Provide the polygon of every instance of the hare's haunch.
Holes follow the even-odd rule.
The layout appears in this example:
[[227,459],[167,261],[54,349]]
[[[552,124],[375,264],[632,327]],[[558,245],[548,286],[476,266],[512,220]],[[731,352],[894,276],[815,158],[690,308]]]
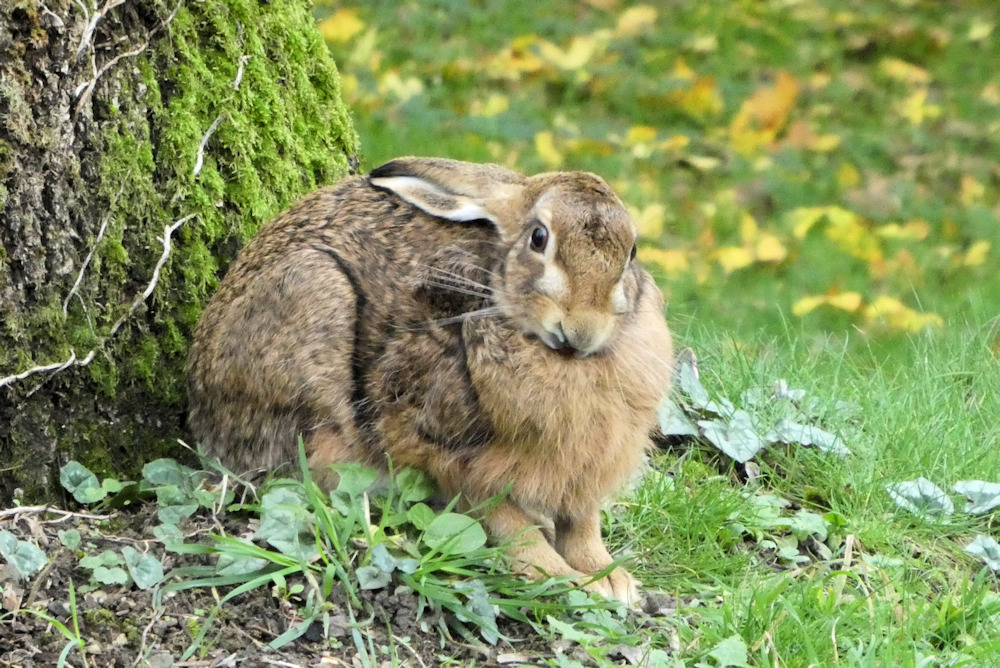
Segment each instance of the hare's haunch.
[[[429,473],[443,492],[473,506],[513,485],[507,497],[482,520],[496,539],[518,538],[512,556],[526,574],[577,575],[600,571],[612,562],[600,536],[600,503],[641,466],[659,401],[670,385],[672,350],[661,297],[651,277],[634,262],[636,227],[617,196],[599,176],[580,172],[543,174],[528,178],[500,167],[437,159],[404,158],[311,194],[263,228],[234,262],[199,323],[188,365],[191,430],[208,451],[239,472],[294,463],[300,434],[312,468],[322,477],[333,462],[354,461],[384,468],[387,455],[396,467],[412,466]],[[637,582],[620,567],[591,586],[608,595],[634,601]],[[555,525],[551,543],[535,526],[540,515]]]

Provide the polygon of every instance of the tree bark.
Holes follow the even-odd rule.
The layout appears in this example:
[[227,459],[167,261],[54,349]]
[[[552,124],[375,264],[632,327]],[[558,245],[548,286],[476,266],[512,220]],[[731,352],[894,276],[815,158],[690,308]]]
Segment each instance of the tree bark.
[[0,505],[17,495],[32,501],[59,495],[58,469],[69,458],[122,480],[135,478],[145,461],[178,452],[185,410],[183,363],[197,317],[229,261],[260,225],[305,192],[335,180],[355,167],[357,141],[341,96],[338,75],[304,0],[5,0],[0,3]]

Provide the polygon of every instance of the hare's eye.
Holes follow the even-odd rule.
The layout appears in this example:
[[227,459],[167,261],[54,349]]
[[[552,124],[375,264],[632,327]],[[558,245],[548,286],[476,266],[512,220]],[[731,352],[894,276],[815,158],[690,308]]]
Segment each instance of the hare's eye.
[[637,248],[635,244],[633,244],[633,245],[630,252],[630,261],[634,261],[636,257],[637,253]]
[[540,253],[544,252],[547,245],[549,235],[547,230],[544,226],[540,225],[534,228],[531,234],[529,243],[531,250]]

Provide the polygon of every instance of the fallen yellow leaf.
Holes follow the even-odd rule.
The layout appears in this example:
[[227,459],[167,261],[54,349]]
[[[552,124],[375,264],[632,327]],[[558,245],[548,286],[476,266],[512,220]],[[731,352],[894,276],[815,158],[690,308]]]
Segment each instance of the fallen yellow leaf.
[[666,96],[667,102],[676,106],[692,117],[700,120],[719,113],[723,107],[723,100],[717,87],[715,78],[711,76],[699,77],[688,89],[673,91]]
[[640,246],[637,252],[638,259],[644,264],[654,264],[660,267],[669,275],[676,275],[684,273],[689,270],[689,263],[687,255],[684,251],[673,249],[662,249],[645,246]]
[[880,71],[887,76],[898,81],[913,85],[925,85],[930,82],[931,77],[927,70],[897,58],[883,58],[879,64]]
[[618,38],[629,37],[634,37],[646,32],[651,29],[657,18],[657,11],[654,7],[647,5],[636,5],[624,11],[620,17],[613,36]]
[[494,117],[508,110],[509,106],[509,101],[506,96],[499,94],[491,94],[485,101],[477,100],[472,101],[470,108],[470,115],[474,116],[489,117]]
[[657,146],[657,148],[664,151],[677,151],[687,147],[690,143],[690,138],[684,135],[677,134],[670,137],[661,142]]
[[846,162],[841,164],[836,173],[836,178],[838,185],[841,189],[849,189],[857,187],[860,183],[861,179],[860,172],[851,164]]
[[986,190],[985,186],[970,175],[966,174],[961,177],[961,185],[959,199],[963,205],[968,206],[981,202],[985,196]]
[[655,139],[657,133],[656,129],[650,126],[632,126],[629,130],[624,140],[625,146],[634,146],[638,144],[650,142]]
[[925,119],[932,119],[940,116],[941,110],[939,106],[931,104],[927,104],[927,99],[928,93],[927,89],[923,88],[916,91],[900,103],[898,107],[900,115],[907,120],[914,126],[921,125]]
[[657,203],[653,203],[642,210],[630,209],[632,216],[635,221],[640,239],[641,238],[647,239],[659,237],[663,233],[665,219],[666,209],[664,205]]
[[966,253],[963,262],[964,266],[978,266],[984,264],[991,248],[991,244],[989,241],[981,240],[974,243]]
[[563,163],[563,155],[559,152],[555,146],[553,133],[549,131],[543,131],[535,134],[535,145],[536,151],[544,163],[551,168],[557,168]]
[[871,302],[864,310],[864,317],[871,322],[886,325],[893,329],[909,332],[916,332],[928,327],[939,327],[944,325],[943,319],[937,314],[917,311],[906,306],[897,299],[884,295]]
[[594,56],[602,45],[597,36],[592,34],[574,36],[567,48],[563,49],[546,40],[539,40],[537,45],[541,58],[562,70],[573,71],[582,69]]
[[763,233],[756,243],[755,250],[756,259],[761,262],[776,263],[784,262],[788,255],[788,250],[776,235],[769,233]]
[[920,241],[926,238],[930,231],[930,227],[928,223],[921,219],[916,219],[906,223],[902,226],[896,223],[883,225],[876,229],[876,234],[881,237],[887,239],[910,241]]
[[785,71],[779,71],[774,86],[757,89],[749,99],[745,100],[730,125],[729,132],[734,146],[743,154],[749,154],[775,139],[784,126],[800,92],[800,85],[796,79]]
[[799,317],[806,315],[821,306],[828,306],[852,313],[856,312],[860,309],[863,299],[858,292],[844,292],[823,295],[809,296],[801,298],[794,303],[792,307],[793,314]]
[[752,264],[754,260],[752,253],[748,249],[741,247],[730,246],[719,248],[715,251],[714,256],[727,275],[735,271],[746,267]]
[[337,43],[347,43],[365,28],[365,23],[359,18],[357,9],[345,9],[340,9],[331,16],[319,23],[318,28],[325,41]]

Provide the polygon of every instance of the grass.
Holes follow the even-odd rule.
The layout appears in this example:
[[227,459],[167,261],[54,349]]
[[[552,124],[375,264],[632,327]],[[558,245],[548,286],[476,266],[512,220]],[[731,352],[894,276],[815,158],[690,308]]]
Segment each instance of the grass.
[[[637,573],[647,586],[677,595],[681,608],[658,629],[639,634],[651,665],[739,665],[741,646],[750,665],[992,665],[1000,639],[997,577],[962,550],[978,534],[998,536],[993,517],[957,512],[942,523],[904,511],[887,494],[887,485],[923,476],[948,492],[958,480],[1000,481],[1000,362],[1000,277],[996,259],[1000,244],[1000,92],[993,65],[1000,57],[995,13],[989,2],[938,3],[920,0],[677,3],[630,6],[616,1],[440,2],[320,4],[316,14],[342,72],[368,168],[404,153],[493,161],[523,170],[588,169],[607,177],[634,211],[645,240],[640,253],[668,296],[668,316],[679,342],[696,350],[705,387],[730,397],[780,378],[815,395],[828,410],[823,423],[843,437],[854,454],[843,459],[802,448],[771,448],[756,460],[760,476],[724,461],[706,444],[659,454],[652,473],[609,516],[610,543],[637,554]],[[827,518],[828,537],[795,536],[786,520],[804,510]],[[839,399],[858,405],[856,416],[841,415],[834,407]],[[767,499],[789,502],[776,512]]]

